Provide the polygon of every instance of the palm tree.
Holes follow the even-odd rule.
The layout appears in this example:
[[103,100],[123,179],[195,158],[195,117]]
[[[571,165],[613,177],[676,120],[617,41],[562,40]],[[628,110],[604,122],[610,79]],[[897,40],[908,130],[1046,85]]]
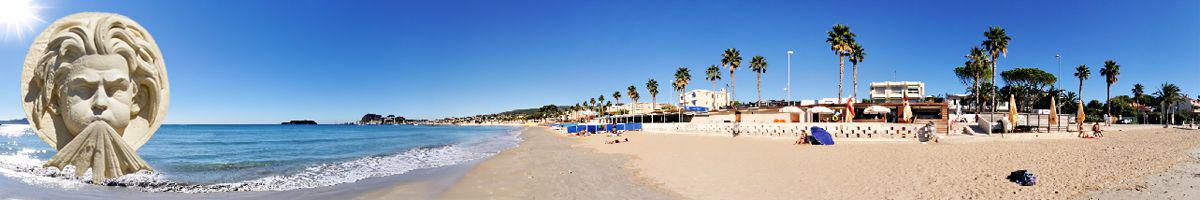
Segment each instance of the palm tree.
[[721,65],[728,68],[730,72],[729,74],[730,84],[730,97],[729,101],[731,101],[729,105],[733,106],[732,101],[736,101],[736,97],[734,93],[735,88],[734,75],[735,70],[740,66],[740,62],[742,59],[740,55],[740,51],[734,48],[730,48],[724,51],[722,60],[721,61]]
[[849,56],[849,60],[852,64],[853,81],[852,92],[853,99],[858,99],[857,94],[857,66],[859,63],[864,61],[866,53],[864,49],[857,43],[853,43],[851,52]]
[[602,114],[607,115],[607,111],[608,107],[606,106],[605,105],[605,99],[604,95],[600,95],[597,100],[598,100],[599,105],[598,106],[599,113]]
[[[1141,105],[1140,99],[1142,99],[1142,97],[1145,93],[1144,92],[1144,86],[1140,84],[1135,84],[1133,87],[1132,91],[1131,91],[1134,96],[1134,102],[1140,105]],[[1141,123],[1144,123],[1145,119],[1141,109],[1136,109],[1136,110],[1139,115],[1143,115],[1143,117]]]
[[1082,91],[1083,81],[1087,80],[1090,76],[1090,69],[1085,65],[1079,65],[1076,69],[1077,70],[1073,75],[1079,79],[1079,89],[1077,94],[1079,95],[1080,99],[1082,99]]
[[1117,77],[1120,73],[1120,65],[1116,64],[1116,62],[1112,60],[1106,60],[1104,67],[1100,71],[1101,75],[1105,76],[1107,85],[1106,92],[1106,115],[1111,116],[1112,105],[1111,104],[1111,88],[1112,84],[1116,83]]
[[640,97],[639,92],[638,94],[637,89],[634,85],[630,85],[627,89],[627,93],[629,98],[633,101],[632,108],[635,109],[630,112],[632,113],[636,113],[636,112],[638,101]]
[[[684,94],[683,94],[686,89],[686,87],[691,79],[691,77],[689,69],[685,67],[679,67],[675,74],[675,80],[673,84],[675,91],[679,91],[680,99],[682,101]],[[680,108],[680,120],[682,120],[682,110],[685,104],[681,103]]]
[[[620,100],[622,97],[622,93],[619,91],[614,91],[612,95],[612,96],[618,105],[620,104]],[[619,112],[620,112],[620,110],[616,110]]]
[[[990,54],[991,59],[988,61],[991,65],[992,78],[991,82],[995,85],[995,76],[997,59],[1002,55],[1006,55],[1007,51],[1007,47],[1011,38],[1006,34],[1005,30],[999,26],[992,26],[983,34],[988,40],[983,41],[982,45]],[[997,101],[994,97],[992,100],[992,110],[994,113]],[[996,96],[994,90],[992,96]]]
[[757,104],[761,107],[762,100],[761,95],[761,74],[765,73],[767,69],[767,62],[764,57],[759,55],[755,55],[751,60],[750,69],[756,73],[757,79],[757,95],[758,97]]
[[1163,83],[1160,87],[1159,91],[1155,93],[1161,99],[1161,103],[1163,116],[1163,121],[1165,127],[1169,122],[1167,117],[1170,111],[1168,106],[1175,102],[1179,98],[1180,90],[1176,85],[1168,83]]
[[652,95],[652,111],[656,110],[658,109],[657,105],[656,96],[658,93],[658,83],[657,81],[653,79],[649,79],[647,83],[646,82],[646,87],[648,91],[649,94]]
[[[596,104],[596,100],[595,98],[591,98],[586,105],[588,106],[590,110],[598,112],[598,111],[595,106]],[[599,115],[597,112],[597,116]]]
[[[980,114],[983,107],[983,102],[980,85],[981,81],[990,78],[993,74],[988,67],[989,63],[984,50],[978,47],[972,47],[969,53],[966,57],[968,60],[965,64],[970,70],[973,76],[975,87],[975,94],[976,98],[975,105],[976,103],[975,110],[977,115]],[[990,83],[987,85],[995,85]],[[989,89],[987,89],[993,91],[995,90]]]
[[717,83],[716,82],[721,79],[721,73],[720,68],[715,65],[710,65],[710,66],[706,71],[706,80],[711,81],[713,85],[713,92],[712,94],[713,100],[711,103],[714,110],[716,109],[715,103],[716,101]]
[[828,38],[827,36],[826,42],[831,46],[831,50],[839,57],[839,65],[838,102],[842,102],[842,80],[844,76],[844,64],[845,60],[844,58],[853,50],[851,45],[855,43],[854,39],[855,35],[851,32],[849,27],[839,23],[832,27],[832,30],[827,32]]

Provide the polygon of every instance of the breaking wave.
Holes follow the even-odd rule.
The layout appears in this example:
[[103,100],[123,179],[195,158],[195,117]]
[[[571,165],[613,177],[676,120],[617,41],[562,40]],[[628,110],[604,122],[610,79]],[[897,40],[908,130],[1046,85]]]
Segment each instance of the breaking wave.
[[[515,147],[521,140],[518,136],[519,131],[514,131],[502,136],[478,139],[450,145],[410,149],[396,154],[368,156],[344,162],[317,164],[306,167],[298,172],[235,182],[208,184],[197,184],[170,180],[163,174],[150,171],[141,171],[105,181],[102,185],[134,188],[148,192],[206,193],[244,191],[281,191],[329,186],[357,181],[370,178],[403,174],[415,170],[449,166],[489,157],[509,148]],[[35,150],[26,148],[11,154],[0,155],[0,174],[17,179],[28,184],[72,188],[90,185],[91,172],[87,171],[83,176],[75,176],[75,169],[69,165],[66,169],[41,167],[47,161],[36,158],[31,155],[49,153],[44,150]],[[16,137],[34,133],[25,125],[22,130],[11,125],[0,126],[0,137]]]

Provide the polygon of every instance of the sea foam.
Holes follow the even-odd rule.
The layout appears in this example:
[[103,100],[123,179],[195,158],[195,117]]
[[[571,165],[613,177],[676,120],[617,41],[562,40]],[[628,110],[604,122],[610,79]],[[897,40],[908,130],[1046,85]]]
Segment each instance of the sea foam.
[[[243,181],[211,184],[195,184],[170,180],[163,174],[150,171],[141,171],[105,181],[102,185],[134,188],[149,192],[205,193],[243,191],[279,191],[323,187],[352,182],[370,178],[402,174],[415,170],[441,167],[459,164],[491,156],[503,150],[516,146],[522,140],[517,136],[518,130],[502,136],[472,140],[450,145],[411,149],[397,154],[369,156],[344,162],[316,164],[294,173],[271,176]],[[82,176],[74,176],[74,167],[63,169],[41,167],[46,161],[31,157],[30,154],[45,153],[37,150],[23,149],[11,155],[0,155],[0,174],[17,179],[28,184],[66,188],[76,188],[90,184],[90,170]],[[0,135],[14,137],[33,133],[25,125],[23,130],[7,126],[0,126]]]

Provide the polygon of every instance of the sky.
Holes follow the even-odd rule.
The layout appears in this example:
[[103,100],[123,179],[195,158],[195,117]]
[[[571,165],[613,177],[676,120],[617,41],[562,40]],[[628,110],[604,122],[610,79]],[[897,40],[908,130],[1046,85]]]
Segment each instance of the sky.
[[[982,43],[988,26],[1002,26],[1011,38],[1008,54],[998,61],[999,71],[1022,67],[1036,67],[1059,75],[1060,86],[1074,92],[1080,82],[1070,76],[1074,67],[1083,64],[1093,69],[1092,78],[1083,82],[1085,100],[1104,99],[1105,80],[1097,72],[1108,58],[1123,66],[1117,83],[1112,86],[1113,96],[1129,94],[1134,82],[1145,85],[1149,94],[1165,82],[1173,83],[1194,98],[1200,90],[1200,1],[696,1],[529,1],[521,0],[489,1],[90,1],[32,0],[43,7],[29,30],[6,30],[0,50],[0,84],[0,95],[0,119],[23,118],[19,82],[23,59],[34,36],[56,19],[78,12],[111,12],[128,16],[148,29],[163,53],[172,91],[167,123],[275,123],[295,119],[313,119],[323,123],[350,122],[370,113],[418,118],[436,118],[484,114],[551,104],[570,105],[637,85],[646,103],[645,81],[652,78],[660,83],[659,103],[672,98],[669,84],[677,67],[690,67],[693,79],[688,89],[711,89],[713,84],[702,79],[708,65],[719,65],[723,49],[738,48],[743,56],[743,66],[735,74],[737,100],[755,100],[755,74],[747,68],[751,56],[763,55],[769,63],[761,84],[763,99],[783,99],[788,74],[787,49],[796,51],[791,59],[793,99],[817,99],[837,96],[838,60],[824,41],[828,30],[836,23],[848,24],[868,53],[858,72],[860,98],[866,98],[870,81],[924,81],[929,94],[964,93],[965,86],[954,77],[952,69],[962,64],[969,49]],[[852,78],[847,64],[844,95],[850,96]],[[1062,54],[1061,65],[1055,59],[1055,54]]]

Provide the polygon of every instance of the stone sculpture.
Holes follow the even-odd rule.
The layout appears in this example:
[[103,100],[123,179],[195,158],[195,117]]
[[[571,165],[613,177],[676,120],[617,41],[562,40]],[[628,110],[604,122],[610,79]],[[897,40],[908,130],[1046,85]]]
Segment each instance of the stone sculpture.
[[91,169],[93,183],[100,184],[103,180],[143,170],[153,170],[135,153],[161,125],[168,107],[169,95],[168,81],[161,53],[154,40],[142,26],[125,16],[108,13],[77,13],[57,20],[35,38],[24,61],[21,81],[22,103],[30,124],[41,139],[59,151],[44,166],[62,169],[69,165],[75,166],[77,177]]

